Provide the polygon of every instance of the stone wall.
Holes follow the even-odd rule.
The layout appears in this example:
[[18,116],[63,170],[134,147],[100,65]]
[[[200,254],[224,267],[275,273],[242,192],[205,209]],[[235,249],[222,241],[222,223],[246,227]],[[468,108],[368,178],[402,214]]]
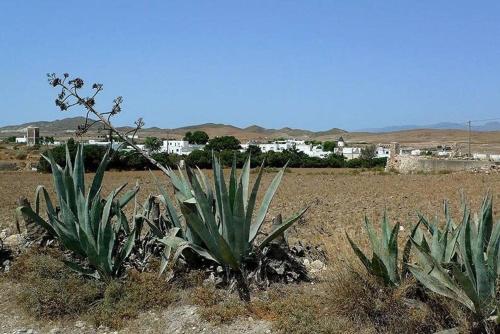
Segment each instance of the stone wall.
[[495,164],[488,161],[466,160],[443,159],[432,158],[428,157],[396,155],[387,160],[386,171],[395,171],[404,174],[408,174],[420,172],[430,172],[453,171],[461,171],[474,170],[480,168],[488,167]]

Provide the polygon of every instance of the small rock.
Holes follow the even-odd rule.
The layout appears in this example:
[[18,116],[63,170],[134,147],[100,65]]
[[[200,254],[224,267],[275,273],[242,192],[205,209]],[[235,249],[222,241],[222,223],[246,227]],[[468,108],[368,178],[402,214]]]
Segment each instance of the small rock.
[[14,234],[9,236],[4,239],[3,243],[5,247],[13,249],[14,248],[19,248],[24,242],[24,237],[20,234]]
[[305,251],[303,247],[300,245],[294,245],[291,250],[296,256],[303,257],[305,255]]
[[85,327],[85,323],[82,321],[78,321],[75,323],[75,327],[80,328],[81,328]]
[[211,273],[210,273],[209,277],[204,280],[203,283],[204,286],[208,286],[214,284],[216,282],[216,278],[213,272]]
[[2,229],[4,230],[0,231],[0,239],[6,239],[9,231],[8,229]]
[[319,260],[314,260],[310,265],[312,270],[320,271],[324,269],[325,266],[323,262]]

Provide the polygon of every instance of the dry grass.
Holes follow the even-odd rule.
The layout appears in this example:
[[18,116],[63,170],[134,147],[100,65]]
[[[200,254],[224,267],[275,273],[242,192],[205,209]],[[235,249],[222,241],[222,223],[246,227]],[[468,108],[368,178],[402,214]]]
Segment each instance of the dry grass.
[[237,296],[233,294],[228,294],[227,292],[219,290],[212,286],[202,286],[194,289],[191,294],[191,301],[195,304],[201,306],[199,310],[200,316],[204,319],[212,323],[217,325],[231,322],[241,317],[250,315],[251,313],[249,307],[239,300]]
[[457,327],[464,332],[468,332],[467,312],[455,304],[434,294],[427,294],[412,280],[408,280],[396,289],[384,287],[381,282],[361,271],[340,267],[326,274],[323,282],[310,285],[306,284],[299,285],[275,286],[268,291],[258,293],[251,303],[247,305],[238,300],[236,296],[209,286],[199,287],[193,291],[192,301],[201,307],[199,313],[202,318],[214,324],[230,323],[238,319],[249,317],[271,321],[276,332],[301,334],[312,333],[345,333],[349,332],[366,333],[433,333],[440,330]]
[[125,282],[115,281],[110,283],[106,288],[102,299],[94,306],[90,308],[84,317],[97,326],[103,325],[112,328],[120,328],[124,326],[127,320],[136,318],[140,312],[150,310],[167,308],[169,305],[178,300],[179,296],[164,279],[159,279],[157,273],[139,273],[133,271]]
[[39,319],[44,318],[55,319],[74,316],[87,311],[92,303],[99,299],[103,287],[100,283],[83,279],[69,270],[62,261],[60,252],[52,250],[45,252],[33,250],[18,257],[9,273],[8,278],[21,285],[17,296],[19,305],[29,314]]
[[160,308],[165,308],[179,299],[178,295],[167,282],[155,273],[147,273],[129,272],[127,279],[113,281],[107,284],[93,280],[84,278],[71,271],[62,261],[62,254],[55,250],[38,250],[34,249],[17,258],[11,270],[6,279],[20,286],[16,295],[18,305],[28,314],[38,319],[67,319],[82,318],[98,326],[102,325],[112,328],[120,328],[124,326],[127,320],[135,318],[143,311]]

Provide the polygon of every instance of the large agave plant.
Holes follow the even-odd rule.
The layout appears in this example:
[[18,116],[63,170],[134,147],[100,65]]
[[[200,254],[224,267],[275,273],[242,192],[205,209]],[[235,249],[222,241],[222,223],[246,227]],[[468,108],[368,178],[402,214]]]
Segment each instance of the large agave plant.
[[382,232],[382,238],[378,237],[373,226],[366,216],[365,219],[365,228],[368,234],[372,249],[372,259],[370,260],[351,239],[347,233],[346,234],[348,240],[355,253],[361,261],[370,274],[382,278],[385,284],[394,286],[399,284],[401,275],[400,277],[398,266],[398,241],[397,241],[400,224],[398,223],[392,227],[389,224],[386,214],[384,213],[381,226]]
[[[71,268],[81,273],[105,280],[120,275],[123,262],[129,255],[134,244],[134,230],[130,230],[129,224],[122,209],[137,193],[138,187],[126,192],[121,198],[117,198],[118,193],[124,189],[124,185],[111,192],[104,200],[101,196],[101,189],[104,173],[109,161],[109,150],[104,156],[99,166],[88,191],[85,187],[83,155],[83,146],[78,146],[73,167],[68,148],[66,148],[66,165],[63,169],[57,164],[50,153],[48,157],[44,157],[51,165],[54,186],[57,197],[58,208],[57,210],[44,186],[37,186],[34,211],[29,207],[19,207],[17,211],[30,217],[60,242],[62,246],[88,261],[89,269],[84,268],[75,262],[66,262]],[[40,214],[40,200],[43,195],[45,201],[47,221]],[[116,217],[116,222],[112,221]]]
[[461,303],[472,311],[476,318],[483,320],[498,313],[497,282],[499,274],[500,223],[493,224],[492,205],[491,195],[489,195],[484,199],[481,209],[481,213],[476,222],[471,218],[470,211],[466,206],[464,210],[464,216],[458,239],[458,260],[450,259],[450,263],[444,263],[434,256],[430,250],[415,242],[414,244],[418,254],[418,261],[416,265],[411,265],[410,270],[417,280],[430,290]]
[[175,191],[175,195],[185,221],[185,226],[176,212],[173,204],[165,190],[161,187],[162,200],[166,206],[168,215],[173,227],[170,235],[160,239],[166,245],[175,249],[174,259],[186,248],[190,248],[206,258],[213,260],[230,269],[235,273],[239,286],[240,297],[245,300],[249,300],[248,287],[243,276],[245,262],[255,250],[261,249],[287,229],[303,215],[308,208],[302,210],[279,225],[275,226],[263,238],[258,238],[271,202],[282,179],[286,166],[277,173],[265,194],[258,210],[256,204],[264,168],[261,166],[254,184],[250,189],[250,156],[246,159],[239,178],[236,169],[236,162],[232,166],[228,184],[224,178],[223,169],[218,158],[213,156],[213,172],[214,176],[213,187],[208,179],[200,169],[194,171],[188,168],[185,176],[180,168],[178,174],[170,170],[169,176]]

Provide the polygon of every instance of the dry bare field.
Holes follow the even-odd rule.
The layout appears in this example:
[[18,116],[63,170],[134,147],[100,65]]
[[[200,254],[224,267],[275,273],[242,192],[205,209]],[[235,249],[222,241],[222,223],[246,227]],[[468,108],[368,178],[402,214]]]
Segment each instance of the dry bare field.
[[[431,215],[442,214],[442,204],[444,199],[450,200],[453,215],[458,218],[460,205],[460,192],[463,191],[469,198],[474,208],[478,208],[482,198],[489,188],[494,195],[494,201],[500,201],[500,175],[496,174],[487,175],[483,174],[459,173],[430,175],[402,175],[339,169],[289,169],[271,206],[270,217],[280,212],[285,216],[290,215],[305,206],[311,206],[305,218],[305,223],[296,227],[291,233],[292,238],[297,232],[308,241],[323,245],[332,255],[341,243],[344,248],[345,242],[342,231],[362,232],[362,220],[365,214],[376,221],[386,209],[389,219],[394,222],[398,221],[407,229],[416,222],[416,211]],[[27,196],[32,202],[36,186],[42,184],[52,190],[51,175],[28,172],[1,172],[0,177],[0,229],[15,226],[15,214],[16,202],[19,196]],[[126,182],[131,188],[137,181],[141,187],[139,194],[139,201],[143,200],[151,193],[158,193],[149,172],[108,172],[105,176],[105,186],[104,193]],[[263,183],[268,185],[275,173],[265,173]],[[167,181],[160,171],[154,173],[160,180]]]
[[[365,214],[378,224],[385,209],[392,223],[400,222],[404,229],[401,234],[407,235],[411,226],[415,224],[417,210],[429,216],[442,215],[442,204],[444,199],[449,199],[453,216],[458,220],[460,213],[460,191],[465,193],[476,212],[487,189],[494,194],[494,209],[500,200],[500,174],[478,174],[464,173],[421,175],[408,175],[388,174],[377,172],[334,169],[291,169],[286,175],[272,204],[268,219],[280,212],[287,216],[305,206],[311,206],[304,219],[288,231],[289,241],[292,245],[299,239],[307,245],[320,246],[326,253],[327,270],[315,285],[303,284],[299,287],[292,287],[268,302],[259,302],[261,295],[256,293],[256,302],[251,305],[251,312],[229,303],[212,306],[200,305],[201,317],[190,305],[181,304],[162,313],[153,311],[142,314],[119,332],[132,333],[140,331],[155,332],[177,332],[170,325],[185,321],[192,327],[183,330],[184,333],[198,333],[202,325],[206,333],[270,333],[268,327],[286,333],[333,333],[356,332],[365,333],[386,332],[394,333],[411,332],[416,329],[428,332],[425,322],[432,321],[439,322],[428,309],[420,312],[403,310],[404,297],[411,285],[401,287],[392,292],[385,290],[377,283],[360,283],[345,273],[346,266],[365,276],[366,271],[360,265],[347,242],[344,232],[348,232],[361,245],[366,246],[368,242],[362,223]],[[37,184],[43,184],[52,189],[51,175],[26,172],[2,172],[0,176],[0,230],[6,228],[14,229],[15,224],[14,211],[18,196],[32,198]],[[13,298],[0,287],[0,311],[3,310],[5,323],[0,329],[12,331],[13,328],[38,328],[43,332],[50,332],[55,326],[68,333],[82,332],[81,328],[75,327],[75,320],[50,322],[35,320],[22,314],[16,307]],[[137,181],[141,186],[139,200],[144,200],[149,193],[158,193],[149,172],[107,172],[105,178],[104,195],[111,189],[127,182],[131,187]],[[208,323],[215,315],[230,318],[239,317],[238,321],[227,324]],[[263,182],[267,187],[275,173],[271,171],[265,174]],[[318,323],[312,315],[316,312],[324,313],[324,323]],[[154,173],[159,179],[165,181],[164,176],[159,172]],[[392,319],[384,320],[384,314],[391,314]],[[372,312],[380,312],[371,321]],[[87,327],[86,332],[92,333],[97,332]],[[289,314],[284,320],[280,314]],[[207,292],[195,290],[194,294]],[[265,321],[278,324],[272,326]],[[409,324],[408,330],[402,329]],[[494,215],[499,216],[496,209]]]

